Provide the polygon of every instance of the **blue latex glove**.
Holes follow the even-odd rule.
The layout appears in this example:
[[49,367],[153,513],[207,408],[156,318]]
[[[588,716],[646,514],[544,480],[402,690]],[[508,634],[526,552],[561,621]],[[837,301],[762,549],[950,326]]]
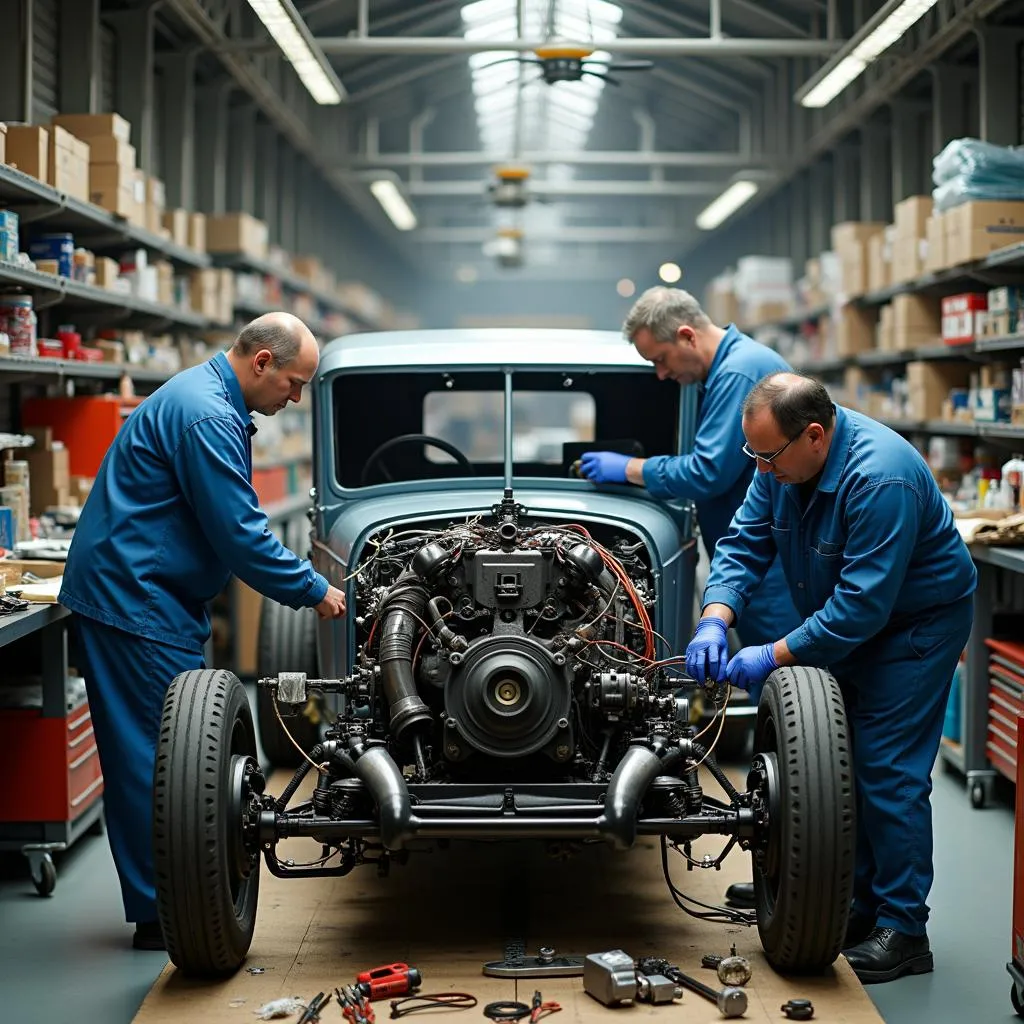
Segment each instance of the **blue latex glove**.
[[612,452],[604,451],[602,452],[587,452],[582,455],[581,462],[581,473],[587,479],[595,483],[627,483],[626,468],[631,456]]
[[727,626],[724,620],[716,616],[710,616],[700,620],[693,637],[686,650],[685,660],[687,672],[700,684],[709,678],[721,683],[726,677],[726,666],[728,658]]
[[774,644],[770,643],[760,646],[749,646],[742,649],[729,661],[726,672],[732,684],[746,690],[764,683],[773,670],[778,667],[774,654]]

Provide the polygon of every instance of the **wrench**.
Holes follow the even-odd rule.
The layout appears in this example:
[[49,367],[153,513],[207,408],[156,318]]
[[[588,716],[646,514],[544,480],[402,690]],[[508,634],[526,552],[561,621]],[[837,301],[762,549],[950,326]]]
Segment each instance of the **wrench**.
[[723,1018],[735,1018],[743,1016],[748,1006],[746,992],[741,988],[728,986],[718,991],[685,974],[677,967],[660,958],[651,957],[640,960],[638,967],[644,973],[660,973],[682,986],[689,989],[716,1004]]

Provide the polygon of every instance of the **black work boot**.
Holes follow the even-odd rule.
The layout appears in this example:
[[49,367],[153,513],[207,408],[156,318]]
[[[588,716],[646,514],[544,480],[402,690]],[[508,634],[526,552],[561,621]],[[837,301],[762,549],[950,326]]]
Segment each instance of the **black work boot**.
[[849,916],[842,948],[846,950],[858,945],[868,938],[875,928],[876,916],[862,913],[852,908]]
[[891,981],[905,974],[921,974],[933,971],[933,959],[927,936],[911,936],[889,927],[876,927],[865,940],[842,952],[859,979],[865,984]]
[[752,882],[744,882],[731,884],[727,889],[725,895],[728,906],[740,909],[755,909],[754,887]]
[[158,921],[138,922],[133,937],[133,948],[138,950],[155,951],[163,951],[167,949],[160,925]]

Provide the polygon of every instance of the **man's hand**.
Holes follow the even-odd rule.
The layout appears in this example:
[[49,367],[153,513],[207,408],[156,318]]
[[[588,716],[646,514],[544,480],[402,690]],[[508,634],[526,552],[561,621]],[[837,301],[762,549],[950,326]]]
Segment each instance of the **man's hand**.
[[330,585],[324,598],[315,608],[321,618],[330,619],[336,618],[346,615],[346,601],[344,592]]
[[581,472],[584,477],[594,483],[627,483],[627,466],[632,457],[628,455],[612,452],[585,452],[581,458]]
[[763,683],[778,666],[774,653],[774,644],[770,643],[760,646],[749,646],[742,649],[729,661],[726,673],[732,683],[745,690]]
[[685,660],[687,673],[702,685],[709,678],[721,683],[726,677],[726,666],[728,658],[727,627],[725,620],[716,616],[709,616],[700,620],[693,637],[686,650]]

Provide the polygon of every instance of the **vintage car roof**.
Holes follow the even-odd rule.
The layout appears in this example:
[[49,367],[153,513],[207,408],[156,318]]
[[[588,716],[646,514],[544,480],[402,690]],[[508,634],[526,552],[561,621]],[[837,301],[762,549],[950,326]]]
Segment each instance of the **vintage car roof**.
[[323,349],[319,372],[323,374],[345,369],[420,367],[494,367],[511,366],[643,369],[652,373],[652,364],[642,358],[619,331],[528,328],[493,328],[489,329],[411,330],[347,335],[332,341]]

